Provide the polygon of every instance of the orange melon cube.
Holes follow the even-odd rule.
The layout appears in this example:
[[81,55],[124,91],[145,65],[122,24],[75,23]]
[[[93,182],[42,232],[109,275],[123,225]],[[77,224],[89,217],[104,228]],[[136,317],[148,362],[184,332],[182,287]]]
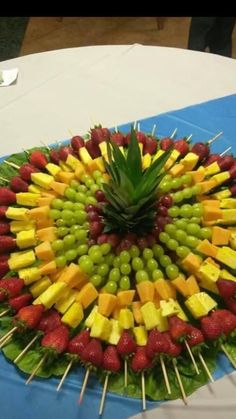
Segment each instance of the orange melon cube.
[[214,180],[207,180],[205,181],[199,183],[199,184],[201,188],[201,193],[203,194],[208,192],[212,189],[217,186],[217,182]]
[[45,219],[41,218],[36,220],[36,224],[37,230],[43,229],[49,227],[53,227],[54,225],[54,223],[52,219],[46,218]]
[[114,310],[117,304],[117,298],[115,295],[107,293],[100,293],[98,299],[98,312],[103,315],[107,317],[109,317]]
[[98,292],[94,285],[90,282],[86,284],[82,287],[82,288],[78,293],[76,297],[76,301],[80,302],[82,305],[84,309],[85,309],[96,300],[98,296]]
[[170,174],[174,177],[180,176],[184,171],[185,170],[185,166],[181,163],[177,163],[179,164],[175,164],[169,171]]
[[43,242],[34,248],[36,254],[39,259],[47,261],[53,260],[55,256],[53,250],[49,241],[44,241],[46,242]]
[[73,263],[70,264],[70,265],[66,267],[59,278],[59,282],[60,281],[64,282],[71,288],[77,287],[75,288],[80,289],[88,282],[88,278],[87,275],[83,272],[79,266]]
[[51,261],[45,264],[40,265],[39,268],[42,276],[43,275],[49,275],[56,272],[57,271],[57,267],[55,261],[53,261],[55,260]]
[[122,307],[118,305],[117,304],[112,312],[112,315],[113,319],[117,320],[119,319],[120,311]]
[[208,199],[210,198],[206,196],[206,200],[205,198],[202,203],[205,207],[205,205],[208,206],[213,207],[220,208],[220,201],[216,199]]
[[189,297],[190,296],[196,293],[200,292],[200,289],[196,279],[194,276],[195,275],[191,275],[190,277],[186,279],[186,283],[188,290],[189,295],[188,293]]
[[163,299],[176,298],[176,291],[175,289],[169,280],[167,280],[160,278],[162,279],[159,279],[154,282],[155,288],[158,294],[160,295],[161,299]]
[[185,279],[182,275],[179,275],[178,277],[171,281],[172,284],[177,290],[179,292],[185,297],[189,296],[189,291],[188,286]]
[[65,272],[67,268],[67,265],[66,267],[58,269],[57,270],[57,271],[51,274],[50,273],[50,278],[52,282],[57,282],[58,278],[59,279],[63,272]]
[[43,190],[41,194],[42,197],[51,197],[55,198],[59,196],[58,195],[55,191],[51,190],[49,191]]
[[54,227],[49,227],[41,229],[40,229],[36,231],[36,234],[39,241],[49,241],[51,242],[57,239],[57,235],[56,233],[57,229]]
[[54,181],[52,181],[50,185],[52,189],[56,192],[57,192],[58,195],[64,196],[65,190],[67,189],[68,185],[65,183],[58,182]]
[[204,205],[203,217],[205,221],[210,221],[217,220],[222,218],[222,210],[219,208],[215,206],[208,205]]
[[42,197],[38,198],[38,206],[50,206],[52,201],[53,201],[54,197],[53,196],[49,196],[47,197]]
[[142,305],[141,301],[134,301],[136,302],[132,302],[132,310],[135,321],[138,324],[144,324],[144,321],[143,316],[141,310]]
[[182,266],[187,272],[194,273],[200,268],[201,262],[200,258],[196,255],[190,252],[181,262]]
[[161,298],[157,291],[155,289],[154,294],[153,302],[154,304],[157,309],[160,308],[160,304]]
[[135,292],[135,290],[125,290],[117,293],[118,300],[117,303],[121,306],[126,306],[131,305],[132,302],[134,298]]
[[209,256],[215,258],[216,258],[217,252],[218,252],[218,248],[214,245],[210,243],[206,238],[205,240],[201,241],[197,247],[196,246],[196,250],[202,253],[207,256]]
[[215,225],[212,229],[212,238],[211,240],[213,245],[227,245],[229,242],[231,236],[231,232],[227,229],[216,226]]
[[148,281],[143,281],[136,285],[136,288],[139,295],[140,301],[144,303],[146,302],[153,301],[154,295],[154,291],[155,291],[153,282],[146,280]]
[[50,207],[47,205],[38,207],[28,210],[27,214],[29,218],[34,220],[43,219],[47,218],[49,213]]

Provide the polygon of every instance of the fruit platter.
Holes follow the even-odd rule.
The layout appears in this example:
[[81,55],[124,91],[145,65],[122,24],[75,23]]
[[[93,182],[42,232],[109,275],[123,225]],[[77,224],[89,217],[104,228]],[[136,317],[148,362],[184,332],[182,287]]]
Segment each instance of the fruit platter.
[[212,382],[218,355],[223,354],[232,367],[236,367],[236,161],[229,148],[218,154],[212,153],[211,144],[220,138],[221,132],[210,139],[192,142],[190,137],[177,138],[176,130],[165,137],[155,136],[155,127],[149,132],[143,132],[135,124],[128,133],[96,126],[84,136],[75,135],[65,144],[37,147],[5,158],[0,165],[0,348],[3,355],[26,375],[25,384],[29,384],[38,377],[46,379],[53,376],[59,378],[55,390],[63,392],[63,385],[73,369],[78,368],[84,373],[78,401],[82,405],[84,395],[94,377],[102,388],[99,415],[104,413],[107,392],[117,393],[125,398],[136,398],[141,410],[146,410],[146,400],[160,401],[181,398],[186,405],[189,395],[204,384]]

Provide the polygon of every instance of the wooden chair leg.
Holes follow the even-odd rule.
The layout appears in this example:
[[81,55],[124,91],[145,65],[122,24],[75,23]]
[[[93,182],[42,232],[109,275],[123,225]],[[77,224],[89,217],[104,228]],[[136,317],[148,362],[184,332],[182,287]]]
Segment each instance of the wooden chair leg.
[[157,29],[160,30],[164,29],[164,17],[156,17]]

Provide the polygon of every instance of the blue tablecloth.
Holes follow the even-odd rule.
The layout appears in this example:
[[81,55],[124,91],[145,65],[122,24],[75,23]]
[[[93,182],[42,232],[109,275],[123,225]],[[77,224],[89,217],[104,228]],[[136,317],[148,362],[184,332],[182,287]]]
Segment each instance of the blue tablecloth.
[[[73,370],[70,374],[60,392],[56,393],[56,387],[59,379],[36,379],[28,386],[24,385],[26,376],[18,370],[0,354],[0,418],[5,419],[44,419],[78,419],[97,418],[101,396],[101,387],[92,377],[87,387],[82,405],[78,406],[77,401],[84,372],[79,369]],[[170,135],[176,127],[178,128],[177,137],[186,136],[193,134],[193,141],[206,141],[221,131],[225,132],[220,139],[214,143],[213,150],[219,152],[223,151],[230,145],[236,154],[236,94],[215,100],[167,113],[140,120],[141,130],[151,132],[153,124],[157,124],[157,132],[159,136]],[[103,418],[124,419],[141,411],[141,400],[120,397],[108,392],[106,400]],[[220,355],[217,369],[214,374],[214,378],[217,379],[233,371],[225,355]],[[118,128],[129,131],[130,123]],[[153,408],[157,403],[147,402],[147,408]]]

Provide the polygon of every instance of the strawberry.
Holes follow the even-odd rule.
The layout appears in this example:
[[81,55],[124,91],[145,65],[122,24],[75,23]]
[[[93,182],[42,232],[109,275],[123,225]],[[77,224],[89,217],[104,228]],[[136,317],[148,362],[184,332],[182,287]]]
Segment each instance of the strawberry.
[[10,231],[10,224],[7,222],[0,222],[0,235],[5,235],[9,233]]
[[230,176],[230,179],[236,179],[236,164],[233,164],[230,169],[229,172]]
[[47,158],[41,151],[37,150],[33,152],[32,153],[29,158],[29,160],[30,164],[41,170],[43,170],[47,164],[48,162]]
[[62,161],[66,161],[69,154],[72,154],[72,148],[69,146],[65,146],[60,148],[58,154],[59,152],[59,159]]
[[125,139],[124,135],[120,132],[116,132],[111,135],[111,140],[115,142],[118,146],[124,146],[125,144]]
[[221,323],[221,326],[223,331],[226,335],[232,332],[236,327],[236,316],[228,310],[224,309],[217,309],[219,310],[215,310],[212,314],[211,317],[215,319]]
[[97,145],[103,141],[104,141],[104,134],[102,128],[98,127],[99,128],[92,128],[91,131],[91,139],[93,143]]
[[4,277],[8,272],[9,270],[8,259],[8,255],[0,255],[0,257],[5,256],[7,257],[7,260],[0,260],[0,279]]
[[151,359],[156,355],[160,353],[168,353],[169,347],[169,341],[167,340],[165,335],[157,330],[158,329],[154,329],[149,333],[148,340],[146,347],[146,352],[149,358],[151,358]]
[[131,362],[131,369],[132,367],[133,371],[138,372],[145,369],[153,367],[152,366],[152,362],[147,356],[146,351],[146,347],[144,346],[138,346],[136,352],[134,355]]
[[77,152],[80,148],[84,147],[85,143],[83,138],[81,136],[77,135],[75,136],[73,136],[71,140],[71,145],[74,151]]
[[3,253],[7,253],[13,251],[16,247],[16,241],[13,237],[5,235],[1,235],[0,238],[0,254]]
[[169,137],[165,137],[161,139],[160,144],[160,148],[165,151],[169,150],[174,144],[174,141]]
[[105,350],[103,356],[103,367],[104,369],[115,373],[116,372],[118,372],[121,368],[121,362],[118,354],[117,349],[115,346],[109,345]]
[[27,192],[28,190],[28,184],[19,176],[13,176],[10,182],[10,186],[11,190],[17,193],[18,192]]
[[6,217],[6,212],[8,208],[7,206],[2,206],[4,205],[0,206],[0,219],[5,219]]
[[68,345],[68,352],[71,353],[76,354],[81,357],[84,349],[89,343],[90,339],[90,331],[88,330],[83,330],[71,339]]
[[111,135],[109,129],[107,128],[100,128],[102,129],[102,133],[104,140],[109,139]]
[[37,327],[37,329],[42,331],[45,333],[47,333],[55,329],[60,326],[61,326],[61,318],[59,314],[56,310],[52,309],[51,309],[44,312],[40,321]]
[[173,357],[175,357],[179,356],[182,350],[182,346],[178,343],[173,341],[171,338],[170,332],[168,331],[169,332],[164,332],[163,334],[169,343],[169,345],[168,354]]
[[230,299],[225,299],[225,302],[229,310],[236,315],[236,299],[234,298],[228,298]]
[[223,332],[223,330],[221,324],[218,319],[216,320],[215,318],[211,317],[207,316],[209,317],[205,317],[201,318],[200,323],[201,321],[201,327],[204,337],[209,340],[214,340],[220,337]]
[[17,312],[22,308],[28,305],[32,299],[32,295],[29,293],[25,293],[20,295],[9,299],[8,302],[8,303],[11,307],[13,309]]
[[171,337],[174,341],[178,341],[182,339],[183,340],[187,336],[189,329],[189,325],[178,317],[177,316],[173,316],[169,318],[169,329]]
[[7,255],[2,254],[1,256],[0,254],[0,262],[4,262],[8,261],[9,256]]
[[191,347],[195,346],[204,342],[204,337],[200,329],[197,328],[191,325],[189,325],[189,329],[188,334],[186,340],[190,347]]
[[82,352],[81,359],[85,362],[91,363],[93,366],[98,367],[102,365],[103,361],[103,351],[102,346],[100,340],[93,338],[93,340],[92,338],[88,344],[87,344]]
[[31,174],[40,171],[37,168],[32,165],[28,163],[27,163],[23,165],[19,168],[19,173],[21,177],[24,181],[29,182],[31,181]]
[[222,171],[226,171],[230,170],[231,167],[236,163],[234,157],[231,155],[227,155],[222,157],[220,162],[218,163],[221,170]]
[[131,354],[135,352],[137,347],[135,342],[133,338],[128,331],[124,330],[118,342],[117,346],[117,350],[119,354],[119,355],[123,356],[123,357]]
[[202,160],[207,159],[209,155],[209,148],[206,143],[201,142],[197,142],[199,143],[195,143],[192,148],[191,151],[192,152],[199,156],[199,159]]
[[16,203],[16,196],[14,192],[9,189],[5,187],[1,187],[0,190],[0,205],[4,206],[14,204]]
[[14,323],[17,325],[25,327],[32,329],[36,328],[42,317],[44,309],[44,307],[41,303],[37,305],[29,305],[22,308],[18,311],[17,315],[15,315],[14,319]]
[[97,144],[92,141],[92,139],[91,139],[87,141],[86,140],[85,146],[91,157],[94,159],[100,156],[101,156],[101,153],[100,149]]
[[6,299],[7,298],[15,297],[19,295],[24,285],[24,281],[20,278],[16,277],[11,277],[9,278],[4,278],[0,280],[0,301],[2,301]]
[[41,341],[41,346],[48,348],[46,349],[51,349],[55,351],[59,354],[65,351],[68,345],[69,339],[69,332],[68,328],[64,325],[62,325],[45,334]]
[[222,158],[219,154],[211,154],[207,159],[204,164],[205,167],[215,162],[217,162],[219,164],[221,162]]
[[175,148],[178,152],[179,151],[181,157],[183,157],[188,153],[189,149],[189,144],[183,139],[179,139],[174,142],[174,150]]
[[157,146],[158,144],[156,140],[149,137],[146,137],[146,142],[143,148],[143,153],[144,155],[148,153],[151,155],[155,154],[157,150]]
[[59,155],[58,150],[54,149],[51,149],[49,153],[51,162],[53,162],[53,163],[58,165],[60,161],[60,159]]
[[220,294],[224,299],[227,299],[236,296],[236,282],[229,280],[222,279],[218,279],[218,280],[216,283],[217,286]]
[[[136,131],[136,135],[138,142],[143,144],[143,147],[145,147],[147,139],[147,136],[142,132],[138,131],[137,133]],[[128,133],[125,138],[125,143],[127,146],[130,142],[131,137],[131,133]]]

